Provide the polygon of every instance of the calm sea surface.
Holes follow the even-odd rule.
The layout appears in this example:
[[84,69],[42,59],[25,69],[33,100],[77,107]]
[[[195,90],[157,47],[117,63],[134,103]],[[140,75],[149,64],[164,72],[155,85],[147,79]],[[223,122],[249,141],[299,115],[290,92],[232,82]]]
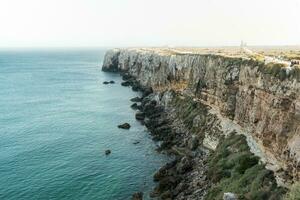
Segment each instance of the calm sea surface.
[[[137,96],[131,89],[120,86],[121,78],[116,74],[105,73],[100,70],[105,50],[17,50],[15,51],[0,51],[0,199],[44,199],[86,199],[119,200],[130,199],[133,192],[140,191],[150,191],[153,186],[152,175],[168,159],[155,152],[155,144],[150,138],[144,127],[134,119],[134,112],[130,107],[130,98]],[[133,127],[129,130],[118,129],[117,125],[124,122],[129,122]],[[102,85],[102,81],[114,80],[116,84]],[[111,155],[105,157],[104,150],[111,149]],[[135,145],[136,140],[141,143]]]

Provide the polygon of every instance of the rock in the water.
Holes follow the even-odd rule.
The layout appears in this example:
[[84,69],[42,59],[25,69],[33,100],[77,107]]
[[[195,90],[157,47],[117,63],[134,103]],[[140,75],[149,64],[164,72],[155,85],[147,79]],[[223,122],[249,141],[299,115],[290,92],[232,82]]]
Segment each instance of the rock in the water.
[[108,81],[104,81],[103,84],[109,84],[109,82]]
[[116,82],[112,80],[108,83],[113,84]]
[[227,193],[224,193],[223,198],[223,200],[237,200],[237,198],[235,194],[233,193],[229,193],[231,192]]
[[137,192],[132,195],[132,200],[143,200],[143,193],[141,192]]
[[145,113],[138,111],[135,116],[136,119],[139,120],[144,120],[145,118]]
[[141,102],[142,100],[143,99],[139,97],[135,97],[131,99],[130,100],[130,101],[135,102]]
[[107,155],[111,154],[111,150],[106,150],[105,153],[105,155]]
[[131,83],[128,81],[124,81],[126,82],[122,82],[121,85],[124,86],[130,86]]
[[137,103],[135,103],[131,105],[131,108],[136,110],[136,109],[140,108],[139,107]]
[[130,129],[130,127],[131,127],[129,123],[123,123],[125,124],[118,125],[118,128],[126,129]]

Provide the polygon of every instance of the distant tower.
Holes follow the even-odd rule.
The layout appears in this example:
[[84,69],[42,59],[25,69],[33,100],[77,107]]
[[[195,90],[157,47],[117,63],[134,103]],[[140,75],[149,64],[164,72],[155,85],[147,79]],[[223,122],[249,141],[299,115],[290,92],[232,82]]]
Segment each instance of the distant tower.
[[240,50],[242,52],[244,52],[247,45],[247,43],[246,43],[242,40],[241,39]]

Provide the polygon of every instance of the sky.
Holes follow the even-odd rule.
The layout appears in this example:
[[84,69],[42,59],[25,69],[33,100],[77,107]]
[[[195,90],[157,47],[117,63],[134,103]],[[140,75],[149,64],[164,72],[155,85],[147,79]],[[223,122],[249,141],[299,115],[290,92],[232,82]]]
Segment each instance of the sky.
[[13,47],[117,47],[140,46],[226,46],[239,45],[242,39],[250,45],[300,45],[300,0],[0,0],[0,48]]

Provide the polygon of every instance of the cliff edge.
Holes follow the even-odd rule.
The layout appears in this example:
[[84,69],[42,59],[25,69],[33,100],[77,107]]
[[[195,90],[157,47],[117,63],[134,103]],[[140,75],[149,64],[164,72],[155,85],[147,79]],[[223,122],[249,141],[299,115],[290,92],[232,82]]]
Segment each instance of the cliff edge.
[[[120,72],[126,72],[132,76],[143,86],[151,87],[165,107],[171,105],[172,90],[180,94],[185,98],[189,98],[206,106],[208,115],[204,119],[201,113],[194,114],[189,125],[189,134],[199,136],[203,145],[210,149],[215,150],[223,137],[227,137],[232,132],[246,136],[251,152],[260,157],[262,162],[266,164],[266,167],[274,172],[278,183],[282,185],[288,185],[300,179],[300,71],[298,67],[287,69],[275,63],[266,64],[251,58],[235,55],[229,55],[209,52],[183,51],[172,49],[140,48],[114,49],[107,52],[102,66],[103,71]],[[180,108],[172,107],[176,110]]]

